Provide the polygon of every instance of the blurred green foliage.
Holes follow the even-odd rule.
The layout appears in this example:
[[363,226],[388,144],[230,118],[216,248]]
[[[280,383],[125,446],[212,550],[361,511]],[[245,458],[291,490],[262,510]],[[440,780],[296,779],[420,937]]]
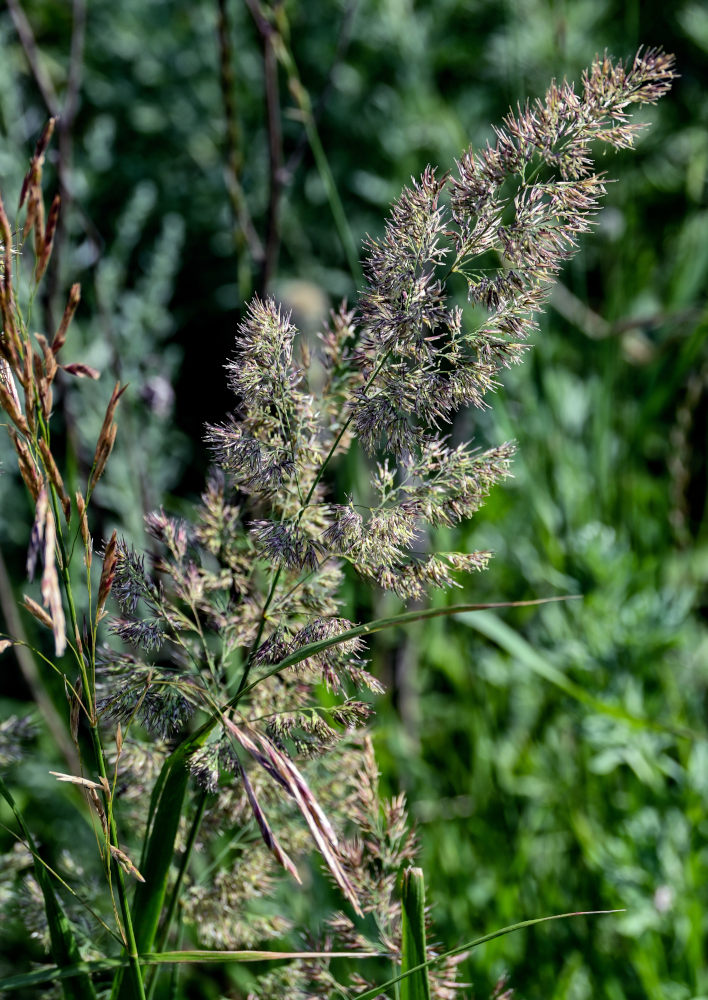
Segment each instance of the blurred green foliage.
[[[551,75],[576,77],[598,50],[629,56],[641,42],[676,52],[680,77],[634,154],[612,159],[608,204],[555,296],[525,366],[508,374],[488,413],[463,416],[451,432],[455,439],[473,434],[481,444],[516,438],[515,475],[450,547],[490,547],[497,553],[490,570],[441,600],[511,600],[580,593],[582,600],[467,620],[441,621],[381,640],[373,651],[376,669],[391,685],[374,730],[386,784],[406,791],[420,830],[423,863],[438,936],[448,946],[526,917],[568,910],[624,908],[622,915],[554,923],[494,942],[471,956],[468,977],[482,997],[505,969],[522,998],[696,1000],[707,997],[708,790],[706,585],[708,578],[706,419],[708,411],[707,286],[708,266],[708,103],[705,99],[708,17],[703,4],[605,0],[492,2],[385,0],[286,2],[283,10],[299,75],[315,106],[319,132],[354,239],[380,232],[388,203],[429,161],[446,170],[467,144],[481,145],[510,104],[543,92]],[[97,386],[59,399],[67,434],[67,457],[79,468],[88,463],[112,378],[132,383],[111,468],[98,494],[107,531],[115,525],[140,542],[140,515],[166,497],[198,492],[205,465],[200,427],[229,409],[221,370],[243,302],[235,230],[224,177],[228,152],[220,78],[218,3],[93,0],[88,4],[77,116],[71,131],[70,207],[54,301],[44,303],[46,317],[58,314],[69,281],[82,282],[83,302],[70,344],[73,357],[105,371]],[[355,292],[318,171],[282,71],[279,78],[285,164],[280,263],[272,290],[290,302],[303,329],[314,330],[327,306]],[[261,41],[244,3],[225,2],[232,53],[240,181],[255,230],[263,237],[268,206],[268,140]],[[17,0],[0,13],[0,184],[11,202],[47,113],[11,16]],[[26,0],[22,6],[36,39],[39,62],[61,106],[69,75],[72,21],[81,3]],[[11,570],[21,567],[29,510],[5,452],[0,480],[0,545]],[[595,698],[660,726],[636,726],[580,704],[538,673],[553,666]],[[351,587],[347,599],[358,618],[391,610],[387,600]],[[3,671],[3,711],[21,712],[30,692]],[[42,797],[37,763],[29,764],[24,795]],[[60,813],[40,836],[60,847],[64,823]],[[342,495],[358,472],[352,461],[332,488]],[[247,261],[252,288],[258,284],[258,262]]]

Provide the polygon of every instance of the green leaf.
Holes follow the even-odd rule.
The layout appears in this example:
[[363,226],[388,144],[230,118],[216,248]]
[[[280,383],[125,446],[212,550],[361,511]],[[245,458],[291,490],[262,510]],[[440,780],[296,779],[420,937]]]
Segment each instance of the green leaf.
[[425,899],[424,876],[421,868],[408,868],[402,873],[400,882],[402,929],[401,973],[406,977],[401,982],[400,1000],[432,1000],[426,962],[427,957],[425,921]]
[[[0,776],[0,793],[9,805],[33,856],[35,876],[42,892],[50,935],[52,955],[58,967],[65,972],[67,981],[62,985],[66,1000],[96,1000],[96,994],[89,977],[81,968],[81,955],[70,923],[54,890],[50,875],[40,859],[31,834],[4,780]],[[0,988],[7,989],[0,983]]]

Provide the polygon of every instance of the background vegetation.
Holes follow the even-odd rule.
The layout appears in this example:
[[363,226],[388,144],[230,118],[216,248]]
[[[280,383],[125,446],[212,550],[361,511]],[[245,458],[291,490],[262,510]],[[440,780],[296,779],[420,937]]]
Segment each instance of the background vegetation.
[[[468,143],[480,146],[511,103],[542,93],[552,75],[576,78],[597,50],[629,56],[641,42],[675,52],[681,78],[661,106],[645,114],[653,123],[635,154],[613,157],[608,205],[567,272],[524,366],[513,371],[473,430],[480,445],[516,438],[515,478],[498,488],[474,522],[446,548],[493,548],[491,569],[469,580],[456,600],[512,600],[579,592],[583,600],[519,613],[437,622],[380,640],[372,656],[390,694],[380,700],[374,738],[387,788],[406,791],[419,831],[437,935],[447,946],[525,917],[576,909],[625,907],[621,916],[548,924],[485,946],[467,964],[475,995],[484,997],[504,970],[522,998],[707,998],[708,793],[706,583],[708,576],[706,429],[708,361],[705,291],[708,266],[708,106],[704,91],[708,22],[705,5],[531,0],[516,3],[384,0],[289,2],[279,9],[282,51],[269,134],[264,75],[272,46],[243,2],[76,1],[10,0],[0,15],[0,183],[7,194],[16,191],[48,111],[63,111],[64,131],[47,170],[48,184],[64,188],[65,223],[49,294],[38,305],[48,318],[59,310],[68,281],[80,280],[85,294],[76,324],[86,362],[131,384],[114,457],[100,495],[107,536],[115,526],[142,545],[141,512],[199,492],[207,459],[200,443],[202,426],[228,409],[222,368],[246,297],[265,287],[290,305],[301,328],[313,333],[331,305],[356,291],[346,246],[381,231],[388,204],[429,161],[445,170]],[[20,579],[29,522],[23,491],[5,454],[0,477],[0,547],[9,575]],[[42,813],[49,746],[39,726],[32,755],[22,761],[25,807],[46,842],[65,842],[67,817]],[[106,386],[98,383],[92,418],[76,421],[72,396],[60,400],[69,462],[78,461],[100,426]],[[26,713],[36,688],[27,663],[19,671],[7,655],[0,685],[2,717]],[[277,263],[271,246],[269,275],[259,258],[273,215],[269,145],[275,115],[282,129]],[[393,603],[350,582],[348,615],[358,620],[395,610]],[[0,616],[10,627],[8,583],[2,573]],[[360,471],[352,465],[340,468],[342,495]],[[12,927],[5,922],[0,949],[12,956]],[[313,141],[310,100],[328,169]],[[339,198],[349,234],[335,224]],[[256,236],[244,236],[244,205]],[[654,720],[654,728],[632,724],[636,715]]]

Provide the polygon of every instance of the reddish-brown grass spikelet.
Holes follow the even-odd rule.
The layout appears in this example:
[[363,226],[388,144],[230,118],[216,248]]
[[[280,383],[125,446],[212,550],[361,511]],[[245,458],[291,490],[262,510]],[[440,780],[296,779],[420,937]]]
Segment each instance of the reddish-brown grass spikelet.
[[16,392],[12,393],[8,388],[4,380],[0,377],[0,405],[23,435],[30,435],[30,430],[28,424],[18,405],[19,401]]
[[15,367],[17,360],[18,351],[21,347],[15,320],[15,308],[12,281],[12,238],[11,229],[2,198],[0,198],[0,239],[2,243],[2,257],[0,261],[0,308],[2,313],[3,327],[2,340],[8,361]]
[[23,597],[23,602],[24,606],[35,619],[51,630],[53,630],[53,621],[46,611],[36,602],[32,598],[25,594]]
[[28,206],[28,216],[31,207],[33,207],[34,252],[36,261],[40,262],[44,247],[45,223],[45,214],[44,201],[40,185],[37,184],[32,186],[30,193],[30,206]]
[[55,641],[55,655],[62,656],[66,647],[65,620],[56,566],[56,527],[53,514],[49,504],[48,488],[45,483],[41,488],[37,499],[35,517],[31,533],[27,559],[27,573],[29,580],[33,578],[37,559],[41,552],[44,565],[41,581],[41,591],[43,603],[49,614]]
[[57,354],[65,342],[68,328],[81,298],[81,288],[80,284],[74,283],[71,288],[68,301],[61,321],[52,341],[51,348],[54,354]]
[[32,185],[37,184],[41,181],[41,174],[46,152],[53,133],[56,121],[56,117],[50,117],[47,122],[38,140],[28,171],[23,180],[18,207],[18,211],[21,209]]
[[[28,401],[33,398],[33,371],[32,352],[26,349],[26,345],[23,345],[23,352],[21,364],[17,369],[16,373],[20,384],[25,392],[26,397]],[[31,410],[31,405],[26,408]],[[29,421],[29,411],[27,415]]]
[[79,378],[89,378],[93,380],[98,380],[100,377],[100,372],[92,367],[79,362],[58,366],[64,371]]
[[25,413],[27,422],[31,435],[34,436],[37,425],[37,417],[34,404],[36,385],[35,387],[33,352],[27,347],[24,352],[23,365],[15,371],[24,391],[26,400]]
[[94,471],[89,486],[90,492],[94,489],[102,475],[114,444],[117,430],[116,424],[112,424],[104,435],[99,440],[94,458]]
[[23,479],[35,502],[37,501],[42,485],[43,481],[37,469],[37,466],[25,441],[15,433],[12,429],[8,429],[9,435],[18,456],[18,466]]
[[144,878],[126,853],[117,847],[111,844],[110,847],[110,852],[112,856],[126,873],[131,875],[141,882],[145,882]]
[[24,241],[29,233],[31,232],[37,217],[39,197],[36,185],[32,183],[29,189],[29,194],[25,222],[22,233],[22,240]]
[[35,333],[35,337],[42,351],[45,375],[50,382],[54,380],[58,366],[53,352],[46,337],[42,334]]
[[88,519],[86,513],[86,503],[80,491],[77,491],[75,495],[77,509],[79,517],[79,525],[83,543],[87,554],[89,568],[91,563],[92,540],[89,532]]
[[37,264],[35,278],[38,283],[45,271],[50,258],[59,215],[60,203],[60,197],[57,193],[53,200],[50,210],[45,231],[43,237],[43,243],[40,255]]
[[102,566],[99,588],[97,607],[97,617],[101,616],[107,599],[109,595],[115,576],[117,561],[117,533],[114,531],[106,548]]
[[55,356],[50,347],[47,338],[41,334],[34,335],[42,351],[43,359],[43,371],[36,358],[34,364],[41,405],[44,418],[48,421],[51,413],[53,400],[52,386],[58,367]]
[[95,809],[101,823],[104,835],[108,836],[108,825],[105,811],[98,795],[95,789],[91,788],[88,791],[88,795],[91,802]]
[[51,412],[53,397],[50,380],[47,378],[41,357],[35,352],[32,352],[32,367],[40,408],[44,419],[48,421]]
[[319,850],[328,866],[333,877],[357,914],[363,915],[354,889],[341,863],[338,840],[333,829],[302,775],[289,758],[282,754],[268,738],[256,730],[244,725],[236,725],[226,717],[225,723],[229,731],[243,749],[247,751],[295,801]]
[[113,422],[113,416],[120,397],[127,388],[127,385],[121,387],[118,381],[115,386],[107,407],[103,423],[99,436],[93,463],[93,470],[89,485],[89,492],[93,491],[102,474],[113,447],[118,426]]
[[48,221],[45,227],[45,212],[42,188],[42,171],[47,147],[54,131],[55,119],[50,117],[39,139],[27,174],[23,182],[18,211],[24,203],[26,197],[28,201],[26,217],[22,235],[23,242],[33,228],[34,232],[34,249],[36,264],[36,282],[40,279],[45,270],[50,255],[53,238],[58,218],[59,204],[58,196],[56,196],[51,207]]

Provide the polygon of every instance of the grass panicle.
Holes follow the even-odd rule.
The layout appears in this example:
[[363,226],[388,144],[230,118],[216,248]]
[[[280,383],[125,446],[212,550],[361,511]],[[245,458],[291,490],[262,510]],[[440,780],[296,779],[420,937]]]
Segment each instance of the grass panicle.
[[[56,248],[62,214],[58,194],[45,211],[42,172],[55,119],[43,131],[23,183],[14,227],[0,202],[0,401],[33,513],[26,575],[39,578],[39,599],[25,594],[24,609],[53,636],[53,654],[40,657],[64,682],[67,727],[80,767],[51,773],[77,795],[96,842],[100,920],[122,947],[93,951],[90,934],[79,937],[5,783],[0,788],[30,852],[47,919],[54,978],[70,998],[95,996],[91,973],[112,974],[112,1000],[138,1000],[159,993],[161,964],[215,960],[242,961],[249,950],[266,959],[261,946],[298,932],[288,919],[262,905],[283,877],[300,882],[304,855],[314,847],[342,904],[313,946],[255,980],[248,996],[375,996],[382,965],[337,966],[332,955],[383,956],[401,1000],[446,1000],[458,994],[463,947],[442,955],[430,946],[423,883],[403,796],[383,797],[368,728],[382,684],[368,668],[365,637],[376,631],[444,614],[480,611],[478,606],[419,609],[360,624],[344,618],[342,588],[346,570],[408,602],[457,585],[461,575],[486,569],[491,552],[438,550],[435,531],[469,520],[512,469],[513,442],[481,450],[471,441],[451,441],[450,423],[460,409],[486,407],[503,369],[522,360],[554,281],[589,229],[608,181],[595,167],[596,147],[627,149],[639,131],[628,112],[665,95],[674,76],[672,56],[647,48],[628,67],[603,55],[584,73],[581,90],[553,81],[544,98],[510,112],[485,150],[465,152],[449,174],[427,167],[393,205],[382,236],[367,240],[362,294],[353,309],[343,304],[312,343],[300,335],[287,311],[270,297],[254,297],[246,308],[226,370],[234,411],[205,432],[214,468],[198,505],[176,517],[160,508],[146,516],[150,553],[138,551],[113,530],[95,567],[92,560],[95,505],[116,439],[118,406],[128,387],[116,380],[92,452],[64,463],[55,413],[56,388],[72,377],[96,380],[100,374],[84,360],[65,361],[82,293],[74,283],[56,331],[30,335],[31,306]],[[339,493],[332,473],[337,460],[351,452],[371,471],[352,496]],[[257,26],[296,84],[297,74],[279,22],[258,17]],[[0,730],[0,747],[18,745],[21,723]],[[318,136],[308,98],[296,90],[311,136]],[[184,935],[215,953],[179,948]],[[318,140],[318,170],[331,177]],[[14,980],[22,985],[43,981],[31,972]]]

